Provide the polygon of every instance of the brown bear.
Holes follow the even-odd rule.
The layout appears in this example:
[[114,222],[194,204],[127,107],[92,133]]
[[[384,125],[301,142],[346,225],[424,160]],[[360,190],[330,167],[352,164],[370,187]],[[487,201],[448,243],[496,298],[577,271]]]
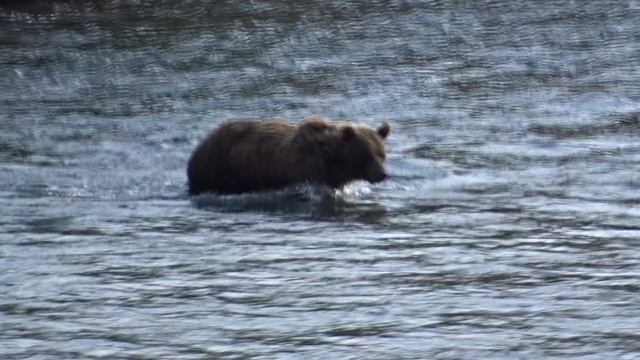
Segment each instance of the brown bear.
[[210,133],[199,145],[189,159],[187,171],[190,195],[211,191],[221,193],[238,193],[280,188],[293,184],[305,182],[339,188],[354,180],[365,180],[376,184],[387,177],[383,164],[386,156],[383,142],[391,130],[386,122],[376,129],[362,124],[347,122],[333,122],[321,117],[312,117],[297,125],[280,118],[262,121],[255,119],[239,119],[227,122]]

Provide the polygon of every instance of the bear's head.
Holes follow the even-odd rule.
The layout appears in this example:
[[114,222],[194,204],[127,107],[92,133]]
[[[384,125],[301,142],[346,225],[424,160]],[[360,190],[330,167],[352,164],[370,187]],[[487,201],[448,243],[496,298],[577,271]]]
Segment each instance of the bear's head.
[[381,182],[388,177],[384,167],[386,156],[384,142],[390,131],[390,124],[384,123],[376,129],[366,125],[346,122],[344,123],[332,122],[317,118],[312,118],[301,125],[300,132],[304,133],[307,143],[313,146],[313,152],[321,159],[328,184],[335,187],[340,187],[351,181],[358,180],[363,180],[373,183]]

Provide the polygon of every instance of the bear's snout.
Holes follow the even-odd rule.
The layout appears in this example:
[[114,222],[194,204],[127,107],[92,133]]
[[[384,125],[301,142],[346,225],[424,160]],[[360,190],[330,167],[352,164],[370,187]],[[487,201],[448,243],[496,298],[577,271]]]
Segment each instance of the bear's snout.
[[384,180],[388,177],[388,175],[385,170],[381,163],[375,162],[371,164],[370,163],[367,173],[366,180],[371,183],[378,183]]
[[377,174],[374,178],[370,179],[370,182],[375,183],[381,182],[387,178],[389,176],[384,172],[380,172],[382,173]]

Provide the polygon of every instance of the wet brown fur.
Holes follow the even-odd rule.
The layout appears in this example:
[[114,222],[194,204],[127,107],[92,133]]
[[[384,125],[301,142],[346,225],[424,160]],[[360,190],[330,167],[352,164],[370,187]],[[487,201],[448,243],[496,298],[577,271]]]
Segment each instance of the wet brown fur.
[[208,191],[223,193],[237,193],[279,188],[296,183],[307,182],[327,185],[338,189],[352,180],[382,181],[386,176],[383,165],[385,154],[383,141],[389,132],[389,125],[385,123],[377,129],[360,124],[332,122],[320,117],[315,117],[306,120],[298,125],[279,119],[266,120],[246,119],[233,120],[223,124],[208,135],[195,150],[189,161],[187,171],[190,194],[197,194]]

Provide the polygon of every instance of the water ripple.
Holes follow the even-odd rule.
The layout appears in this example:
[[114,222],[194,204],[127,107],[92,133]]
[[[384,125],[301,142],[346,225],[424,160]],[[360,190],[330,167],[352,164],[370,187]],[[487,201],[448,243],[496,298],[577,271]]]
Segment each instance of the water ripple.
[[[631,359],[639,356],[638,258],[639,218],[638,75],[640,6],[635,2],[483,1],[472,3],[432,1],[329,1],[324,3],[172,1],[32,1],[0,3],[0,270],[0,358],[170,359],[277,359],[302,358],[379,359],[540,358]],[[191,151],[206,132],[227,118],[242,116],[284,116],[297,121],[314,113],[375,124],[387,120],[393,128],[388,143],[390,180],[380,184],[355,183],[340,191],[305,185],[260,194],[187,196],[185,165]]]

